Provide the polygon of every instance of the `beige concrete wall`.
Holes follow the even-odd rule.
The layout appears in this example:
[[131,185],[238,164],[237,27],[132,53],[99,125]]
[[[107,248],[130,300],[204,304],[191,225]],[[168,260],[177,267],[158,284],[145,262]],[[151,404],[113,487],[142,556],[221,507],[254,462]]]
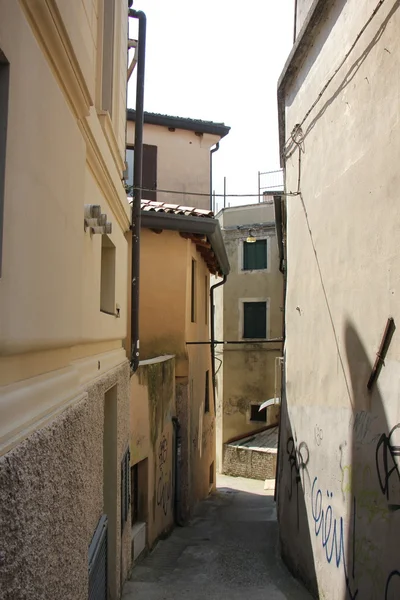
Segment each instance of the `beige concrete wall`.
[[[300,197],[287,198],[287,251],[288,279],[286,313],[286,385],[287,413],[282,421],[279,496],[279,512],[282,549],[288,562],[327,600],[348,598],[395,599],[400,593],[398,545],[400,492],[398,459],[394,448],[398,446],[400,351],[400,338],[396,329],[377,382],[369,394],[366,387],[389,316],[398,324],[400,286],[398,240],[399,206],[398,195],[400,135],[398,101],[400,90],[398,70],[400,14],[397,2],[385,2],[302,127],[304,140],[301,162]],[[296,77],[286,86],[286,140],[296,124],[300,123],[376,6],[374,0],[336,2],[325,16]],[[286,189],[298,189],[298,149],[286,159]]]
[[79,394],[72,405],[43,427],[39,428],[0,459],[0,497],[1,501],[0,524],[2,535],[2,574],[1,597],[21,600],[29,594],[36,598],[51,599],[58,597],[73,600],[88,598],[88,548],[100,516],[104,513],[103,488],[104,401],[106,391],[117,385],[115,436],[117,441],[115,456],[116,494],[114,515],[109,515],[109,532],[114,531],[113,542],[109,541],[109,551],[115,558],[115,572],[110,583],[111,598],[119,598],[120,579],[125,580],[130,566],[127,559],[129,555],[129,516],[121,534],[120,505],[120,462],[129,442],[129,427],[126,419],[129,377],[129,366],[125,364],[92,383]]
[[[166,127],[156,125],[144,124],[144,143],[157,146],[157,189],[185,192],[183,194],[157,193],[157,201],[172,203],[208,209],[210,205],[209,193],[210,189],[210,148],[220,140],[219,136],[208,134],[197,135],[195,132],[178,129],[171,131]],[[127,129],[127,144],[134,145],[134,139],[135,123],[128,120]],[[190,192],[208,194],[203,197],[190,195]]]
[[[254,205],[225,209],[217,215],[221,222],[225,244],[231,268],[226,284],[216,292],[216,323],[223,317],[223,327],[218,326],[221,339],[235,341],[242,340],[243,316],[243,300],[267,301],[267,338],[278,338],[282,337],[283,313],[283,277],[279,269],[279,256],[275,230],[273,204],[262,203]],[[275,395],[275,359],[281,355],[282,343],[263,344],[254,342],[241,345],[230,344],[217,347],[218,356],[222,361],[221,374],[218,380],[217,405],[217,436],[219,441],[217,449],[218,461],[220,468],[224,442],[260,429],[264,424],[250,420],[250,404],[260,404]],[[247,271],[243,271],[243,243],[248,236],[250,227],[257,238],[267,239],[267,269]],[[267,411],[266,425],[277,423],[279,411],[276,407],[269,407]]]
[[148,360],[141,363],[137,372],[131,379],[130,416],[130,430],[131,466],[147,458],[148,472],[147,505],[147,546],[152,547],[159,536],[169,530],[174,522],[174,469],[175,437],[172,417],[176,415],[175,404],[175,369],[174,358],[166,356]]

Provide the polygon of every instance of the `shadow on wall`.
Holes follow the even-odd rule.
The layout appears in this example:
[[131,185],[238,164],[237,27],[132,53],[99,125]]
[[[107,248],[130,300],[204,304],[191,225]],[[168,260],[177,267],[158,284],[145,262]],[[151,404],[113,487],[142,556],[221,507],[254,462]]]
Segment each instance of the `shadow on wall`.
[[285,385],[286,377],[283,373],[282,390],[281,418],[278,469],[276,485],[278,490],[277,503],[277,514],[280,527],[280,543],[282,558],[294,576],[303,582],[316,599],[318,596],[318,586],[308,520],[304,490],[311,485],[311,477],[308,469],[309,457],[309,449],[305,441],[299,441],[293,433],[288,412]]
[[[367,383],[372,367],[364,347],[354,326],[348,321],[345,327],[345,348],[349,367],[353,413],[352,427],[348,449],[345,442],[340,446],[341,490],[344,503],[350,508],[346,534],[347,550],[344,554],[343,534],[339,529],[339,522],[334,521],[337,537],[342,543],[344,572],[346,580],[346,593],[343,600],[370,599],[398,600],[400,596],[400,554],[398,550],[398,541],[400,533],[400,479],[399,468],[400,446],[400,423],[388,423],[384,403],[376,383],[370,393],[367,389]],[[321,512],[321,520],[325,519],[325,529],[328,517],[327,511],[324,516]],[[344,527],[341,519],[340,528]]]
[[[329,449],[338,448],[325,457],[324,473],[317,477],[310,465],[311,454],[307,442],[298,439],[288,414],[285,390],[283,388],[279,472],[277,478],[281,550],[283,558],[292,572],[301,579],[316,598],[338,598],[331,582],[340,581],[340,587],[344,584],[343,600],[398,600],[400,596],[400,554],[398,548],[400,529],[400,423],[390,421],[388,414],[398,415],[396,390],[384,401],[376,383],[369,393],[367,383],[373,367],[353,323],[345,322],[345,348],[350,377],[347,383],[351,399],[349,429],[331,428]],[[398,372],[390,373],[394,367],[388,362],[381,374],[381,390],[397,386]],[[322,481],[339,482],[339,490],[327,489]],[[314,430],[315,444],[320,447],[323,443],[321,439]],[[318,583],[314,562],[318,563]]]

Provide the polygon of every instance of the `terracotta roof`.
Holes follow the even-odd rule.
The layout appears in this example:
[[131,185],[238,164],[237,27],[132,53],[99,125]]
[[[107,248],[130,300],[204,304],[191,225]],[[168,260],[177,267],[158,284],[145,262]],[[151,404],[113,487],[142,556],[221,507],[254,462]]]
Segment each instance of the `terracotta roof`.
[[144,211],[149,211],[162,212],[166,213],[179,215],[211,218],[215,217],[213,211],[180,205],[168,203],[152,201],[148,200],[141,200],[141,209]]

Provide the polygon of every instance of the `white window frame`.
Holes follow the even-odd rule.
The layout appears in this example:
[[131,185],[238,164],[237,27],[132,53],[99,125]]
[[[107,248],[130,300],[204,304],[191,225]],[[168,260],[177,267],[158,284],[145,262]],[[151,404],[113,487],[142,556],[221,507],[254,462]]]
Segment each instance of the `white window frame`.
[[257,241],[262,240],[267,240],[267,268],[263,269],[256,269],[244,270],[244,244],[248,236],[239,239],[238,244],[238,258],[239,256],[238,265],[238,273],[245,274],[267,273],[270,272],[271,257],[270,253],[271,241],[271,236],[267,235],[263,235],[261,236],[255,236]]
[[[266,340],[270,339],[270,298],[263,297],[265,298],[239,298],[239,308],[238,339],[251,343],[255,343]],[[244,316],[244,303],[249,302],[265,302],[267,314],[266,319],[266,330],[267,338],[243,338]]]

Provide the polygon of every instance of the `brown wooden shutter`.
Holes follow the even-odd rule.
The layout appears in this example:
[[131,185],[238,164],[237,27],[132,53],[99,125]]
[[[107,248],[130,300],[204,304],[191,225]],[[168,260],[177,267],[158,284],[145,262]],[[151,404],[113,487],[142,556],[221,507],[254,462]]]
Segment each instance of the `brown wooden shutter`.
[[142,198],[144,199],[156,201],[157,197],[156,191],[157,187],[157,146],[144,144],[143,147],[143,165],[142,188],[155,191],[142,191]]

